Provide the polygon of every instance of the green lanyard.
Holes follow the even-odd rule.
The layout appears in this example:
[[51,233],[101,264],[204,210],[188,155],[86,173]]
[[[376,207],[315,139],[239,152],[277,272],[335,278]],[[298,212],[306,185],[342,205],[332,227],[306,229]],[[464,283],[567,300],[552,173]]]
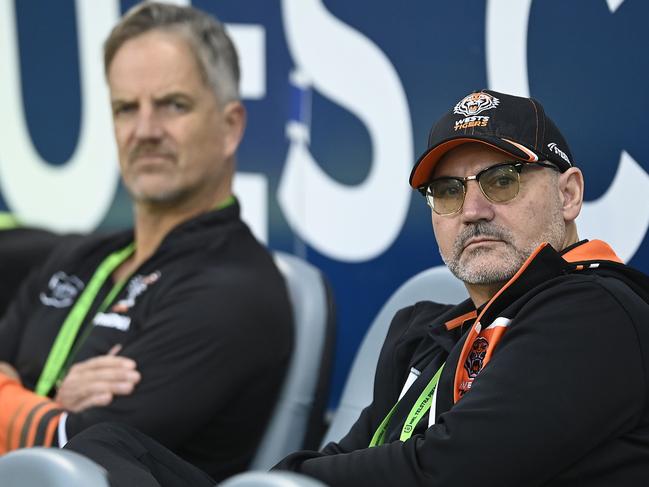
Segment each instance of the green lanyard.
[[[64,366],[79,330],[95,300],[101,288],[117,267],[133,254],[136,245],[132,243],[126,247],[112,253],[104,259],[95,272],[88,284],[64,321],[48,356],[43,370],[34,391],[39,395],[45,396],[49,393],[63,371]],[[98,309],[98,313],[103,312],[110,304],[121,290],[127,279],[116,283]]]
[[[411,437],[415,427],[421,419],[429,410],[432,404],[432,398],[445,364],[442,364],[424,389],[411,409],[402,428],[400,440],[405,441]],[[383,444],[388,425],[400,401],[397,401],[380,424],[373,436],[370,442],[369,447],[379,446]]]
[[13,229],[19,227],[19,223],[17,219],[10,213],[6,212],[0,212],[0,230]]

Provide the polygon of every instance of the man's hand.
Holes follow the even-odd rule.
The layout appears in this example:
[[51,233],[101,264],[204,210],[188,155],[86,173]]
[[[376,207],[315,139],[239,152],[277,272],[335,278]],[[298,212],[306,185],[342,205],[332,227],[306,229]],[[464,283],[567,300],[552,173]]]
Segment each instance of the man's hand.
[[136,368],[136,363],[132,359],[116,356],[120,349],[121,345],[116,345],[105,355],[92,358],[76,364],[71,367],[58,389],[55,400],[67,410],[73,412],[79,412],[92,407],[108,405],[112,402],[114,395],[127,395],[131,393],[141,377]]
[[0,360],[0,373],[1,373],[11,378],[17,380],[21,384],[21,380],[19,375],[15,368],[10,364],[6,362],[1,362]]

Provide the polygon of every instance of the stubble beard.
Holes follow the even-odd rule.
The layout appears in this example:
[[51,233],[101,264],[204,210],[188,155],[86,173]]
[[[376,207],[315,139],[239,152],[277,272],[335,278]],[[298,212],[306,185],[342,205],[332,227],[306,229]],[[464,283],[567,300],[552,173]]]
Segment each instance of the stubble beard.
[[165,207],[176,206],[180,204],[187,198],[189,191],[177,188],[169,189],[158,188],[152,189],[148,187],[140,188],[138,184],[134,184],[132,185],[125,185],[128,192],[132,200],[137,204],[148,206],[156,206]]
[[[555,212],[549,226],[541,234],[538,239],[522,247],[516,246],[514,234],[506,228],[487,222],[479,222],[464,229],[456,239],[450,256],[441,255],[443,260],[451,272],[459,279],[467,284],[484,285],[492,285],[506,282],[510,280],[542,242],[549,242],[555,249],[560,250],[565,234],[565,228],[561,214]],[[474,248],[464,249],[467,240],[474,237],[489,237],[502,242],[500,250],[481,246]]]
[[138,204],[154,207],[164,207],[164,208],[180,206],[181,203],[187,199],[185,192],[175,191],[170,191],[168,192],[160,192],[153,194],[148,194],[143,192],[139,193],[130,192],[133,201]]

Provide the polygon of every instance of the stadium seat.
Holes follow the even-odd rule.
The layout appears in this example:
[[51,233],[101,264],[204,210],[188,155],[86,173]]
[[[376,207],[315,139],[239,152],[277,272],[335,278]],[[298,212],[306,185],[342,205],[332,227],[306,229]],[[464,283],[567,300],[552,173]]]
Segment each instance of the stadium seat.
[[33,448],[16,450],[0,457],[0,486],[5,487],[110,487],[105,472],[99,465],[77,453],[70,451],[51,448],[35,447]]
[[324,430],[324,417],[334,349],[335,322],[332,297],[327,284],[320,271],[302,259],[282,252],[273,252],[275,262],[285,278],[294,313],[295,331],[294,351],[284,385],[267,429],[251,466],[252,470],[267,470],[289,453],[304,448],[317,448]]
[[218,487],[326,487],[326,485],[320,481],[303,475],[290,472],[278,472],[247,472],[234,476],[218,485]]

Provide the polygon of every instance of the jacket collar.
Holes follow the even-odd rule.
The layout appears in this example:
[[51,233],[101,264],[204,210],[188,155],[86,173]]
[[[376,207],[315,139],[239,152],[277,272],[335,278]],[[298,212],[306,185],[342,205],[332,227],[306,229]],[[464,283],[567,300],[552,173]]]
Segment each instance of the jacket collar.
[[615,253],[611,247],[605,242],[601,240],[583,240],[565,249],[560,253],[564,260],[571,263],[584,262],[605,261],[616,262],[622,264],[623,262]]
[[[535,287],[564,274],[585,269],[605,263],[620,265],[622,261],[607,244],[599,240],[591,241],[583,241],[566,249],[561,253],[556,252],[548,243],[543,243],[533,252],[510,280],[490,299],[479,313],[475,323],[470,329],[461,351],[456,367],[454,386],[454,401],[458,401],[471,386],[472,381],[489,360],[506,329],[509,319],[501,316],[503,310],[527,293],[532,292]],[[472,347],[483,334],[488,338],[481,338],[488,348],[480,364],[479,369],[468,375],[465,365]],[[490,324],[495,323],[496,317],[503,321],[504,325],[490,330]]]

